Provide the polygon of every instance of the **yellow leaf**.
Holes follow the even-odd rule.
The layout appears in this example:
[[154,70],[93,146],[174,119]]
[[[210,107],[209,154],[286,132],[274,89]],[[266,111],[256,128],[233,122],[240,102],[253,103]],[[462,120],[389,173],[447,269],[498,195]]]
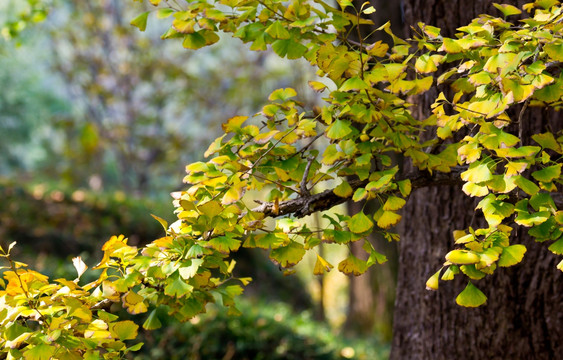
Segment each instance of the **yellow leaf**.
[[377,225],[381,228],[386,229],[391,227],[395,225],[401,220],[402,216],[391,211],[383,211],[381,215],[377,219]]
[[329,271],[334,267],[323,258],[321,256],[317,255],[317,259],[315,264],[313,273],[316,275],[321,275]]

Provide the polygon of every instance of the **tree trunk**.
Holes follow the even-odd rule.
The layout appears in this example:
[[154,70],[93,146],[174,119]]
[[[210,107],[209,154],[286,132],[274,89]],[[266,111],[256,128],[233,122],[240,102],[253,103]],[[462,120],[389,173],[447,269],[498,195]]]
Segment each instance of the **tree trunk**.
[[[538,244],[526,235],[527,230],[516,227],[511,242],[524,244],[528,250],[521,264],[508,268],[499,268],[494,274],[474,283],[489,297],[486,305],[475,309],[459,307],[455,302],[455,297],[466,286],[467,278],[458,275],[453,282],[440,282],[440,290],[433,292],[425,290],[425,281],[438,270],[444,261],[444,255],[453,248],[452,230],[465,228],[482,220],[472,214],[478,199],[466,197],[458,187],[420,189],[412,195],[404,211],[401,232],[398,286],[395,310],[391,359],[557,359],[563,352],[563,296],[563,274],[555,267],[559,260],[547,249],[547,244]],[[456,28],[466,24],[481,13],[496,13],[491,1],[404,0],[405,27],[421,21],[441,28],[443,36],[452,36]],[[524,144],[528,144],[529,135],[546,131],[550,125],[552,132],[562,128],[561,114],[539,109],[529,109],[522,120]],[[433,93],[417,100],[416,116],[428,115]]]

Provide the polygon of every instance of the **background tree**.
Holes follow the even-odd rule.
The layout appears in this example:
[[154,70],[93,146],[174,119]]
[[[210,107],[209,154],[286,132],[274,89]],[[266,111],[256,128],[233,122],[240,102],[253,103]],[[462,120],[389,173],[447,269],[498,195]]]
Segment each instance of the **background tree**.
[[[562,349],[558,340],[563,334],[561,325],[563,301],[559,295],[563,290],[562,272],[550,271],[561,260],[532,239],[522,227],[514,235],[514,241],[525,245],[528,249],[523,263],[484,279],[483,288],[487,288],[488,298],[486,306],[470,309],[454,306],[452,299],[466,284],[456,279],[453,285],[436,292],[427,292],[421,284],[443,263],[442,255],[454,246],[450,226],[457,229],[484,223],[484,218],[466,210],[475,208],[477,201],[464,195],[458,186],[425,188],[414,192],[403,213],[405,221],[401,223],[400,264],[394,330],[392,359],[497,358],[523,358],[552,359]],[[480,14],[496,12],[491,1],[408,1],[404,1],[405,33],[412,33],[409,27],[421,21],[439,27],[443,36],[454,36],[458,29]],[[511,118],[518,119],[519,123],[510,126],[508,131],[520,135],[521,145],[533,145],[532,135],[548,131],[559,132],[563,127],[561,113],[552,109],[528,107],[528,102],[522,102],[509,112]],[[423,118],[430,114],[431,106],[441,88],[435,88],[415,100],[417,118]],[[524,2],[513,1],[513,5],[522,6]]]

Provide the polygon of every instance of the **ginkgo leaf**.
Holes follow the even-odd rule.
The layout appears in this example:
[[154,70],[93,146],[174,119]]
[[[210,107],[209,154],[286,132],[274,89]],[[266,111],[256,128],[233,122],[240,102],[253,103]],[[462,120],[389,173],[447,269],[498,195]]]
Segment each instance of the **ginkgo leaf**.
[[126,320],[124,321],[120,321],[111,325],[110,327],[110,331],[114,337],[122,341],[125,340],[131,340],[136,338],[137,336],[138,325],[133,322],[134,321]]
[[563,238],[561,238],[558,240],[550,245],[548,249],[554,253],[558,255],[563,255]]
[[559,178],[561,174],[561,170],[562,164],[556,164],[558,165],[549,166],[537,171],[533,172],[532,175],[536,180],[544,182],[550,182],[554,179]]
[[[464,171],[461,175],[462,180],[473,183],[480,183],[488,181],[492,179],[492,174],[487,164],[481,163],[473,163],[470,167],[468,170]],[[474,167],[473,164],[479,164]]]
[[133,315],[143,313],[147,311],[147,306],[144,301],[144,297],[138,294],[133,291],[129,291],[122,296],[122,302],[123,306],[129,313]]
[[487,298],[481,291],[470,282],[469,282],[465,289],[456,297],[456,303],[461,306],[468,307],[477,307],[482,305],[486,302]]
[[50,360],[57,349],[57,347],[53,346],[43,343],[39,343],[38,345],[25,347],[27,348],[23,353],[25,360]]
[[144,31],[145,31],[147,23],[149,12],[143,12],[132,20],[130,24],[138,28],[139,30]]
[[213,238],[207,242],[207,245],[220,252],[225,254],[236,251],[240,248],[241,241],[228,235],[226,236],[221,236]]
[[502,267],[506,267],[511,266],[517,264],[521,262],[525,253],[527,250],[524,245],[516,244],[518,245],[513,245],[505,247],[502,252],[498,261],[498,266]]
[[426,285],[426,289],[429,290],[438,290],[439,284],[439,277],[442,270],[441,268],[440,270],[439,270],[427,280]]
[[289,32],[281,22],[282,21],[275,21],[265,30],[268,35],[275,39],[288,39],[290,38],[290,34]]
[[363,212],[359,212],[352,217],[348,222],[348,226],[351,232],[358,234],[364,233],[370,231],[373,227],[373,223]]
[[339,263],[338,270],[345,274],[349,275],[352,274],[358,276],[364,273],[368,268],[366,261],[361,260],[353,255],[350,255],[349,257]]
[[352,188],[347,181],[344,181],[336,187],[333,191],[336,195],[340,197],[347,198],[351,196],[353,192]]
[[512,5],[507,4],[503,4],[493,3],[493,6],[503,13],[505,17],[513,15],[517,15],[522,13],[522,11],[516,7]]
[[520,175],[514,177],[514,183],[527,194],[531,196],[535,195],[539,190],[539,188],[536,184],[531,181]]
[[387,229],[395,225],[401,220],[402,216],[398,214],[391,211],[383,211],[380,216],[378,216],[377,220],[376,218],[377,224],[380,228]]
[[73,264],[78,273],[77,280],[81,277],[82,274],[86,271],[88,267],[84,262],[80,256],[72,258],[72,260]]
[[406,200],[403,199],[395,196],[389,196],[383,206],[383,210],[390,211],[395,211],[400,209],[406,204]]
[[341,139],[343,138],[352,132],[352,129],[348,121],[339,119],[338,119],[332,123],[327,130],[326,133],[327,136],[332,139]]
[[303,245],[294,241],[292,241],[286,246],[279,247],[271,251],[270,258],[278,263],[283,267],[293,266],[298,263],[302,259],[306,252]]
[[169,296],[174,297],[180,298],[185,296],[191,294],[193,287],[192,285],[188,284],[179,276],[174,276],[168,279],[166,287],[164,289],[164,293]]
[[163,325],[162,324],[158,318],[157,314],[157,310],[155,308],[149,315],[143,324],[142,327],[147,330],[154,330],[159,328]]
[[317,255],[317,259],[314,268],[313,273],[316,275],[321,275],[329,271],[333,268],[333,265],[332,265],[319,255]]

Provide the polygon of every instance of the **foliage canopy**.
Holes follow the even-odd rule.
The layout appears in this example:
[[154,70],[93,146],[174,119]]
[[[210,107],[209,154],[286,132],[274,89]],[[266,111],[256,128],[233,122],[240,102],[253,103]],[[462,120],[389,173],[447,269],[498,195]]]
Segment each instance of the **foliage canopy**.
[[[319,79],[309,82],[312,89],[323,94],[326,103],[322,108],[306,109],[293,88],[274,90],[259,115],[233,117],[223,125],[224,135],[213,142],[205,154],[210,160],[187,165],[187,190],[173,194],[178,220],[170,225],[158,218],[167,234],[141,249],[128,245],[125,236],[113,237],[103,245],[104,256],[96,268],[102,272],[97,280],[81,286],[78,280],[87,267],[78,257],[73,261],[79,274],[75,281],[60,279],[53,281],[10,258],[10,248],[2,250],[9,265],[2,281],[1,346],[9,358],[110,358],[138,349],[140,344],[129,346],[124,342],[136,337],[138,325],[110,313],[117,303],[131,314],[149,313],[142,327],[153,330],[161,325],[153,307],[163,307],[174,317],[183,322],[202,312],[208,302],[220,301],[236,315],[235,299],[251,279],[233,277],[234,262],[228,255],[242,247],[269,249],[271,259],[288,271],[321,243],[350,244],[377,230],[388,240],[399,240],[392,229],[401,219],[400,211],[412,190],[426,186],[459,184],[466,195],[480,199],[475,210],[483,213],[487,226],[482,228],[452,229],[456,247],[445,256],[444,266],[427,281],[428,289],[437,289],[439,281],[465,275],[469,283],[456,299],[459,305],[473,307],[483,305],[488,297],[473,283],[503,267],[515,265],[524,259],[526,248],[510,237],[515,226],[527,227],[529,234],[557,254],[563,254],[563,213],[560,199],[563,134],[549,132],[533,135],[534,144],[521,143],[522,114],[531,106],[562,108],[563,14],[558,0],[541,0],[523,5],[523,11],[510,5],[494,4],[503,16],[482,15],[457,31],[455,38],[442,37],[438,28],[420,22],[413,30],[413,39],[403,40],[393,34],[388,23],[378,28],[392,37],[394,45],[350,41],[348,34],[369,21],[361,17],[376,10],[367,3],[355,10],[348,0],[339,1],[340,10],[322,1],[229,0],[188,2],[183,6],[158,0],[149,1],[157,8],[136,17],[131,24],[144,31],[151,11],[173,22],[162,38],[181,39],[184,48],[197,49],[220,41],[219,33],[230,34],[259,51],[270,48],[281,57],[305,59],[318,69]],[[329,209],[348,200],[376,199],[381,207],[373,214],[322,213],[329,226],[314,229],[300,218]],[[338,271],[358,275],[387,259],[367,240],[363,248],[369,255],[365,261],[351,255],[337,263]],[[431,116],[421,120],[413,116],[417,95],[436,94]],[[314,274],[321,274],[336,267],[318,254]],[[399,153],[413,166],[399,167],[390,154]]]

